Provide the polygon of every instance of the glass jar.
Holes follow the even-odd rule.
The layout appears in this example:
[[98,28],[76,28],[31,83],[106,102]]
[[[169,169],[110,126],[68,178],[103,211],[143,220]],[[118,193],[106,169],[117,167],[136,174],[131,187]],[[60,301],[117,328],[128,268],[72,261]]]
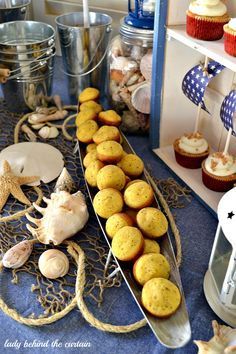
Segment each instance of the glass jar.
[[109,55],[109,81],[111,105],[121,115],[122,119],[121,129],[125,132],[130,133],[147,133],[149,128],[150,112],[151,90],[152,62],[153,30],[142,29],[127,25],[122,18],[120,28],[120,34],[113,39],[110,46]]

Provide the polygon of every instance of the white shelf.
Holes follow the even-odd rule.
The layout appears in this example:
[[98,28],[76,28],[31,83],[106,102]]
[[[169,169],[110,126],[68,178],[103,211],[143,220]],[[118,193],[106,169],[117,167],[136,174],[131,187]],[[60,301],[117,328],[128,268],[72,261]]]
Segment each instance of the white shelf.
[[153,150],[155,154],[161,158],[166,164],[170,168],[196,193],[205,204],[207,204],[214,213],[217,213],[217,208],[218,204],[224,193],[214,192],[205,187],[202,181],[202,176],[201,169],[188,169],[181,166],[176,162],[174,153],[173,146],[167,146],[160,148]]
[[186,30],[186,25],[179,25],[175,26],[167,26],[167,35],[179,41],[193,49],[210,58],[220,63],[231,70],[236,72],[236,57],[231,56],[227,54],[224,50],[224,39],[216,41],[204,41],[195,39],[187,35]]

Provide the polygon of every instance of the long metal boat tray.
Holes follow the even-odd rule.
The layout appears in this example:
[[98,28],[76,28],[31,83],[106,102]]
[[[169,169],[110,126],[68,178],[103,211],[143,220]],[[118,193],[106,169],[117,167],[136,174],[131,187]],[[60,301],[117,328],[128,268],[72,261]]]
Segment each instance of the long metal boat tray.
[[[132,274],[132,270],[122,262],[119,262],[113,254],[113,256],[128,287],[148,324],[159,341],[165,346],[173,349],[181,347],[187,344],[191,337],[191,330],[183,291],[180,277],[169,233],[168,231],[167,234],[162,237],[157,241],[160,245],[162,254],[166,257],[169,262],[171,267],[170,280],[177,285],[181,292],[182,298],[181,304],[177,311],[170,317],[163,319],[158,318],[153,316],[144,309],[141,304],[141,290],[140,288],[134,279]],[[105,232],[105,220],[99,217],[95,211],[95,213],[102,232],[111,250],[111,243]],[[86,145],[78,142],[78,149],[82,168],[84,173],[83,160],[86,154],[85,149]],[[130,153],[135,153],[125,136],[122,134],[123,140],[122,146],[125,152]],[[89,196],[92,202],[95,195],[98,191],[98,189],[90,187],[85,180]],[[141,178],[147,182],[153,187],[155,187],[154,182],[145,169],[143,175]],[[155,194],[155,198],[154,205],[160,209],[162,209]],[[155,193],[155,188],[153,188],[154,192]]]

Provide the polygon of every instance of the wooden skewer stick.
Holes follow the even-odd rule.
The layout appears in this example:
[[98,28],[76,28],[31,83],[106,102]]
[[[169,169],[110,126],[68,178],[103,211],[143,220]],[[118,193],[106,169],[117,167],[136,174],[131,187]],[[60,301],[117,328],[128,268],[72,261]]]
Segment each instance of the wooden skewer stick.
[[226,141],[225,146],[223,153],[225,156],[228,152],[228,150],[229,146],[232,133],[232,128],[229,128]]
[[[202,102],[198,104],[197,114],[196,118],[195,123],[194,133],[197,133],[199,129],[200,118],[201,114]],[[203,69],[203,75],[206,76],[207,76],[208,72],[208,69],[209,59],[206,55],[205,60],[205,61]]]

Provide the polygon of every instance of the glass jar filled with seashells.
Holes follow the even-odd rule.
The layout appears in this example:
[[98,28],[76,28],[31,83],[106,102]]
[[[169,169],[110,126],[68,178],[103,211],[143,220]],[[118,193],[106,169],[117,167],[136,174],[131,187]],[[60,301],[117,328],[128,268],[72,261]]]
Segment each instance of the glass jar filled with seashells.
[[111,103],[114,109],[119,112],[122,117],[121,129],[127,133],[147,133],[149,128],[150,105],[151,97],[151,82],[152,62],[153,30],[138,28],[126,24],[123,18],[120,24],[120,34],[114,38],[111,42],[109,53],[109,79],[110,97]]

